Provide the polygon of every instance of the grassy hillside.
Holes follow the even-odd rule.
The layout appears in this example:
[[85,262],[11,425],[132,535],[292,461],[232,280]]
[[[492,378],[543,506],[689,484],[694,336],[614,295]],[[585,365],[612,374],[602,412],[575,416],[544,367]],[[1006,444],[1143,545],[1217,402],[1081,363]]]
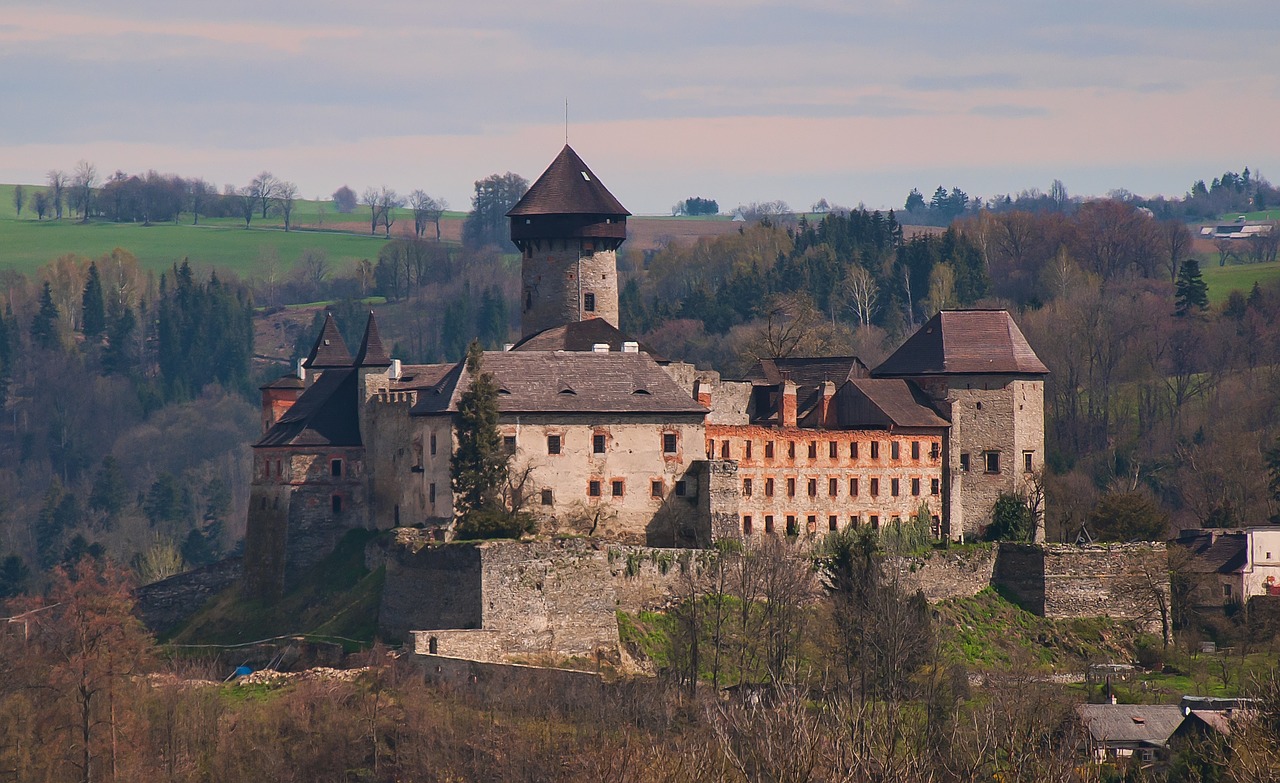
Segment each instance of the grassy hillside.
[[1212,303],[1224,302],[1231,291],[1238,290],[1247,294],[1255,282],[1265,286],[1280,279],[1280,262],[1220,266],[1214,261],[1205,258],[1201,263],[1203,277],[1208,287],[1208,293]]

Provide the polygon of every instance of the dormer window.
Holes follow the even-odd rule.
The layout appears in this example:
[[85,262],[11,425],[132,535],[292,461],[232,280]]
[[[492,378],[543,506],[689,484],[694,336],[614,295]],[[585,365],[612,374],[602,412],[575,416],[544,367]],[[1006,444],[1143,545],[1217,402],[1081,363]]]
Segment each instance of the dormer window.
[[590,177],[586,171],[579,172],[584,180],[585,181],[591,181]]

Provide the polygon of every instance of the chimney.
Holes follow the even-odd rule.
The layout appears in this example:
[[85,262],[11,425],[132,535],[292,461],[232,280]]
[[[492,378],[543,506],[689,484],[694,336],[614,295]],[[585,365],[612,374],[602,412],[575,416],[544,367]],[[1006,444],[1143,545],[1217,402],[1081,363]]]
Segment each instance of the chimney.
[[608,343],[595,343],[592,347],[592,353],[608,353],[610,349]]
[[712,408],[712,391],[710,385],[706,380],[698,379],[694,385],[694,396],[698,403],[708,408]]
[[638,342],[632,341],[627,341],[622,343],[622,353],[639,353],[639,346]]
[[835,384],[828,379],[822,383],[821,389],[822,399],[821,397],[820,422],[821,426],[825,427],[829,427],[833,426],[834,413],[831,408],[833,399],[835,394]]
[[785,380],[781,384],[781,396],[779,406],[779,424],[784,427],[797,427],[797,386],[793,381]]
[[511,351],[514,347],[514,343],[505,343],[502,350],[505,352]]
[[402,364],[400,359],[391,359],[391,366],[389,372],[389,380],[399,380],[402,373]]
[[307,380],[306,373],[306,369],[304,365],[304,359],[298,359],[295,365],[295,375],[301,380],[305,382]]

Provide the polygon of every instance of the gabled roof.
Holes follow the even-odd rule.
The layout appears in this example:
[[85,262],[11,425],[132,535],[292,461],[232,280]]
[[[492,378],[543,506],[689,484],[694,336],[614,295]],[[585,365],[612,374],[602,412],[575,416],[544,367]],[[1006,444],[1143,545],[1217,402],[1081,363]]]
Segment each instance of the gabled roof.
[[825,381],[831,381],[838,387],[851,378],[864,378],[870,376],[866,366],[857,356],[838,356],[834,357],[806,357],[761,359],[750,369],[744,379],[759,385],[775,385],[787,379],[802,387],[818,386]]
[[1019,374],[1044,375],[1049,371],[1036,355],[1007,311],[1003,310],[944,310],[935,315],[872,373],[876,377],[906,377],[926,375],[971,374]]
[[1182,710],[1176,705],[1081,704],[1075,710],[1094,741],[1101,744],[1163,747],[1183,720]]
[[944,428],[950,425],[930,404],[925,396],[914,384],[902,379],[878,379],[858,378],[849,381],[836,391],[837,420],[841,427],[854,428],[869,427]]
[[560,153],[511,210],[506,214],[510,217],[523,216],[580,214],[626,216],[631,215],[605,187],[571,147],[566,144]]
[[321,332],[309,355],[302,365],[306,369],[330,369],[348,367],[352,366],[352,361],[350,353],[331,313],[326,313]]
[[391,365],[391,360],[383,346],[373,311],[370,310],[362,342],[353,364],[358,367],[387,367]]
[[1226,574],[1240,572],[1247,565],[1247,535],[1243,532],[1222,532],[1207,530],[1183,530],[1175,543],[1186,547],[1192,556],[1186,567],[1197,573],[1221,573]]
[[[499,389],[499,408],[502,414],[572,413],[606,413],[624,415],[703,415],[708,411],[682,389],[646,354],[617,353],[508,351],[483,353],[482,370],[492,374]],[[419,392],[417,402],[411,411],[414,416],[456,412],[458,398],[471,384],[463,363],[459,363],[433,388]]]
[[[512,347],[513,351],[569,351],[590,352],[595,344],[607,344],[612,352],[621,352],[625,342],[638,342],[602,318],[592,318],[581,321],[575,321],[545,329],[523,338]],[[646,352],[657,361],[661,361],[645,344],[639,344],[639,350]]]
[[358,420],[358,406],[357,373],[355,368],[329,369],[298,398],[297,402],[280,418],[254,446],[259,447],[299,446],[304,447],[339,446],[346,447],[362,445]]

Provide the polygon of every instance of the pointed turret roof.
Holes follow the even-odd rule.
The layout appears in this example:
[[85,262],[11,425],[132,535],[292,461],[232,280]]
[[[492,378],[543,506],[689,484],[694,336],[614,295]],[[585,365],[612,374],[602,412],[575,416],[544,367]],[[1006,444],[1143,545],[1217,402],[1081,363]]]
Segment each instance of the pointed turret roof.
[[1049,372],[1033,350],[1008,312],[1004,310],[944,310],[935,315],[883,363],[873,370],[874,377],[905,377],[927,375],[973,374],[1018,374],[1043,375]]
[[627,216],[631,214],[605,187],[571,147],[567,143],[560,153],[520,200],[507,214],[512,217],[520,216],[582,214]]
[[362,342],[353,364],[358,367],[386,367],[391,365],[391,360],[382,343],[373,310],[370,310]]
[[326,313],[325,320],[320,334],[308,357],[303,363],[303,367],[309,369],[323,369],[346,368],[353,366],[349,350],[338,329],[331,313]]

